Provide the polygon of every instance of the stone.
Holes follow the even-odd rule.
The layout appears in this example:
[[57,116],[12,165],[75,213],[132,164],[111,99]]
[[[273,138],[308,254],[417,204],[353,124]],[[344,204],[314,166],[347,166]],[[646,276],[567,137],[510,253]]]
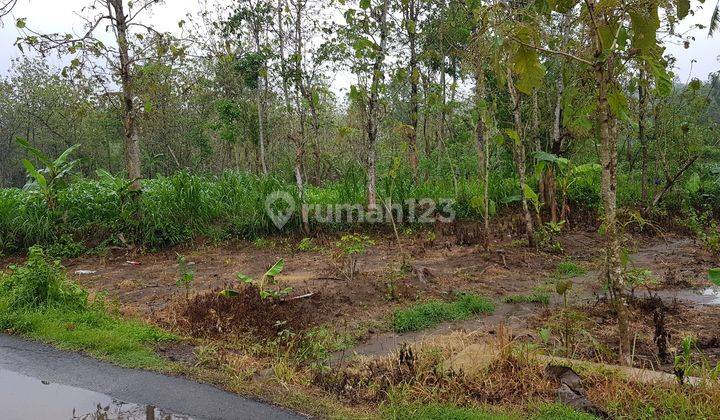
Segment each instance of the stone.
[[459,373],[461,372],[469,376],[476,376],[485,372],[500,356],[500,352],[497,347],[493,347],[487,344],[472,344],[444,363],[444,370]]

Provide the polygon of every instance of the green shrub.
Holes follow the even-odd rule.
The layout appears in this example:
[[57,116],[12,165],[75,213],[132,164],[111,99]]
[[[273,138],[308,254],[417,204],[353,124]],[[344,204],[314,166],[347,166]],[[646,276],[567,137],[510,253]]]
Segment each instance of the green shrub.
[[454,302],[429,301],[409,308],[396,311],[393,316],[393,327],[394,331],[399,333],[422,330],[439,324],[443,322],[461,320],[469,318],[474,315],[484,313],[492,313],[494,310],[494,305],[490,300],[473,294],[459,294]]
[[75,284],[68,282],[62,269],[58,262],[49,262],[42,248],[35,246],[30,248],[27,263],[22,266],[11,266],[11,273],[4,276],[0,282],[0,289],[8,309],[13,310],[60,306],[75,309],[83,309],[87,304],[87,293]]

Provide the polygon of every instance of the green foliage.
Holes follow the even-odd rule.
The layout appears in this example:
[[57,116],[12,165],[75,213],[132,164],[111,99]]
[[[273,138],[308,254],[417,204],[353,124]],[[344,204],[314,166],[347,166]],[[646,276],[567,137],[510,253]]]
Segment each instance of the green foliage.
[[186,257],[180,254],[176,254],[177,258],[178,268],[180,276],[176,282],[176,286],[184,288],[185,292],[185,296],[186,300],[189,300],[189,296],[190,288],[195,278],[195,272],[189,268],[188,261],[187,263]]
[[460,293],[453,302],[430,301],[413,306],[407,309],[398,310],[394,313],[392,322],[394,331],[399,333],[417,331],[432,327],[444,322],[462,320],[477,314],[486,314],[494,312],[494,305],[490,300],[473,294]]
[[680,385],[683,385],[685,378],[692,375],[696,369],[700,368],[700,364],[695,362],[693,359],[693,353],[697,350],[696,341],[693,337],[687,336],[681,342],[681,349],[675,357],[674,360],[674,368]]
[[84,308],[87,304],[87,293],[76,285],[67,281],[59,262],[49,262],[44,250],[38,246],[30,247],[27,262],[22,266],[11,266],[9,275],[3,276],[0,285],[3,301],[9,310],[30,309],[44,307],[54,307],[59,306],[74,309]]
[[370,246],[374,245],[374,241],[367,236],[357,234],[343,235],[337,245],[343,253],[347,255],[351,255],[364,254]]
[[494,420],[513,419],[516,417],[478,408],[467,408],[435,403],[435,404],[411,406],[406,405],[402,406],[392,405],[386,409],[387,414],[387,418],[399,420],[409,419],[426,420]]
[[555,270],[554,275],[555,278],[562,279],[572,278],[581,276],[587,273],[587,270],[583,267],[571,261],[564,261],[559,263]]
[[336,245],[346,260],[346,275],[351,282],[355,277],[357,270],[358,257],[366,253],[368,248],[374,245],[374,241],[367,236],[358,234],[343,235],[340,240]]
[[31,146],[27,140],[20,138],[16,138],[17,143],[25,150],[27,154],[33,157],[46,168],[38,169],[29,159],[23,159],[22,162],[28,174],[29,181],[24,188],[38,191],[44,196],[47,203],[50,208],[54,208],[57,192],[57,190],[66,186],[68,177],[78,162],[68,160],[72,154],[80,145],[74,145],[67,149],[57,158],[53,160],[36,147]]
[[41,248],[34,247],[29,250],[28,260],[24,265],[11,267],[10,272],[0,277],[0,330],[6,330],[51,343],[63,349],[85,351],[92,355],[130,367],[165,368],[168,364],[153,352],[154,343],[175,339],[172,335],[135,321],[122,320],[108,313],[101,296],[92,302],[88,302],[88,293],[79,286],[69,281],[59,263],[50,261]]
[[515,295],[507,296],[503,298],[503,302],[512,304],[531,303],[535,303],[545,305],[549,305],[550,301],[550,297],[548,293],[538,291],[532,293],[527,295]]
[[385,408],[386,418],[399,420],[406,419],[437,420],[517,420],[521,419],[542,420],[591,420],[597,418],[589,414],[576,411],[570,407],[559,403],[544,403],[536,405],[528,404],[525,414],[519,409],[512,410],[506,407],[500,409],[493,407],[482,408],[478,407],[462,407],[449,404],[433,403],[422,405],[402,405],[394,403]]
[[589,420],[598,419],[594,416],[584,412],[574,410],[574,409],[566,405],[558,403],[545,403],[536,407],[533,414],[531,414],[530,418],[536,420],[552,420],[556,419],[569,420]]
[[658,279],[654,277],[652,271],[646,269],[636,268],[626,268],[623,273],[626,286],[630,289],[631,295],[635,295],[635,290],[640,287],[650,287],[659,283]]
[[[280,259],[271,267],[267,271],[263,276],[256,280],[249,276],[239,273],[237,275],[238,280],[242,283],[250,285],[256,288],[262,300],[271,298],[276,300],[285,297],[291,293],[293,289],[290,287],[282,289],[269,289],[268,286],[277,286],[277,282],[275,278],[283,271],[285,264],[284,259]],[[222,290],[221,295],[228,297],[238,297],[239,295],[238,291],[228,290]]]
[[685,218],[681,219],[681,224],[690,229],[708,251],[715,253],[720,253],[720,228],[711,211],[707,211],[699,214],[693,210],[690,210]]
[[708,278],[710,282],[719,287],[720,287],[720,269],[716,268],[712,268],[714,269],[710,269],[708,274]]
[[317,248],[313,243],[311,238],[305,237],[307,238],[303,238],[298,244],[297,247],[298,251],[305,252],[313,251]]
[[298,336],[294,336],[289,349],[297,363],[309,363],[312,367],[324,369],[332,354],[332,353],[348,349],[355,345],[356,341],[350,336],[346,334],[341,334],[326,327],[317,327],[304,332]]

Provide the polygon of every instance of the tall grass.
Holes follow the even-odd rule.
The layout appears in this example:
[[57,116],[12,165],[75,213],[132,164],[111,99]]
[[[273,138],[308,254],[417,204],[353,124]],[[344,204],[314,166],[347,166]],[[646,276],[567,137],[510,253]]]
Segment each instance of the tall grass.
[[[143,193],[139,201],[132,200],[125,191],[126,181],[106,175],[97,180],[79,179],[57,193],[57,206],[51,210],[39,194],[21,189],[0,189],[0,252],[9,253],[35,245],[68,244],[74,241],[92,247],[130,242],[153,249],[185,243],[199,237],[215,240],[234,238],[254,238],[278,232],[265,210],[265,199],[274,191],[285,191],[297,199],[298,195],[293,182],[272,177],[261,177],[245,173],[227,172],[219,176],[204,176],[181,172],[171,176],[143,181]],[[382,171],[378,183],[379,198],[385,202],[404,203],[411,199],[455,200],[454,210],[458,218],[481,220],[483,216],[482,186],[470,167],[457,176],[444,175],[436,168],[430,171],[428,179],[416,184],[407,167],[399,165]],[[327,182],[321,186],[308,186],[305,197],[306,202],[312,205],[363,204],[367,202],[367,176],[362,167],[350,165],[340,179]],[[491,173],[490,184],[491,215],[518,204],[512,199],[519,195],[519,187],[509,168],[500,168]],[[573,197],[589,201],[596,200],[597,192],[590,187],[592,179],[580,184]],[[284,231],[299,231],[302,225],[296,213],[286,226]],[[348,226],[332,226],[341,229]]]

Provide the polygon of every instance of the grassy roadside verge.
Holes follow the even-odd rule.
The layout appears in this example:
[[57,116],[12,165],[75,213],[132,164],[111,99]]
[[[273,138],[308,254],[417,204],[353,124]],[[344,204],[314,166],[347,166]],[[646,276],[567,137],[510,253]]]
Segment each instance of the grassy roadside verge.
[[[32,247],[24,266],[11,266],[6,272],[0,271],[0,331],[49,344],[59,349],[84,353],[94,358],[127,368],[148,370],[166,374],[179,375],[195,381],[211,384],[225,390],[313,415],[328,418],[335,416],[342,418],[377,418],[376,409],[368,406],[359,408],[346,407],[330,396],[311,390],[307,377],[297,374],[296,379],[285,382],[273,375],[261,381],[239,376],[227,363],[211,367],[173,362],[157,354],[156,349],[159,344],[185,339],[154,326],[135,320],[124,319],[107,306],[104,296],[89,297],[88,292],[68,279],[62,266],[48,257],[41,247]],[[205,343],[212,346],[216,343]]]
[[168,361],[155,354],[154,347],[159,343],[177,339],[174,335],[155,327],[131,320],[124,320],[107,309],[103,295],[90,299],[86,291],[68,280],[59,263],[50,261],[40,247],[32,247],[26,264],[19,266],[11,266],[9,272],[0,274],[0,330],[48,343],[65,350],[80,351],[102,360],[108,361],[124,367],[168,371],[173,369]]

